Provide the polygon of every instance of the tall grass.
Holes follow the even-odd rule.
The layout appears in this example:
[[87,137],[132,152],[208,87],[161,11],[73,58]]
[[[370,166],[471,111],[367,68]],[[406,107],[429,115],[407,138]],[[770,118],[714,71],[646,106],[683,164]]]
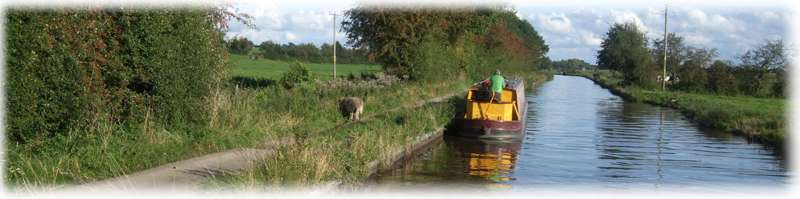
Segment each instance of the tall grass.
[[[305,85],[289,90],[274,85],[261,88],[240,89],[230,86],[216,93],[209,106],[217,109],[215,119],[207,125],[197,125],[182,123],[163,124],[149,119],[137,124],[122,126],[112,124],[104,125],[103,133],[78,139],[69,134],[51,139],[41,144],[43,149],[33,153],[25,147],[32,147],[9,144],[8,183],[15,186],[32,186],[87,182],[121,175],[182,159],[217,151],[240,147],[253,147],[269,140],[277,140],[291,136],[301,141],[324,142],[328,134],[337,135],[326,130],[342,125],[342,130],[353,128],[365,128],[361,123],[349,124],[339,115],[336,104],[339,98],[347,96],[355,96],[363,98],[366,103],[365,113],[369,114],[412,105],[418,100],[430,98],[466,88],[465,81],[421,85],[417,83],[396,84],[384,87],[346,87],[331,89],[326,86],[326,82]],[[331,157],[331,161],[340,161],[340,157]],[[320,172],[326,171],[323,167]]]
[[[420,100],[455,92],[463,92],[471,81],[460,80],[451,82],[427,83],[423,85],[419,82],[382,91],[380,95],[369,94],[366,101],[367,115],[365,120],[333,127],[329,124],[320,128],[301,126],[297,127],[307,131],[297,131],[298,140],[296,145],[286,146],[278,149],[276,155],[264,161],[261,166],[232,175],[215,178],[205,184],[210,187],[230,187],[258,189],[273,185],[313,185],[333,181],[349,184],[361,184],[371,173],[368,163],[378,160],[386,160],[396,150],[416,141],[418,137],[445,126],[453,117],[457,108],[454,101],[463,100],[461,96],[442,103],[415,104]],[[538,85],[552,77],[551,73],[531,73],[518,75],[525,78],[527,82]],[[323,109],[333,109],[335,104],[322,104]]]

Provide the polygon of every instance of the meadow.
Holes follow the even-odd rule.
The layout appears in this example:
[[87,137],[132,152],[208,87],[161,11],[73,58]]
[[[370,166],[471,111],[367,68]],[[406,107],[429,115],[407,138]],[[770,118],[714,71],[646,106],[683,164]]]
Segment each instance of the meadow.
[[[245,55],[231,54],[229,61],[230,60],[232,67],[229,72],[229,76],[237,76],[248,77],[258,79],[269,79],[276,80],[280,78],[282,74],[289,70],[289,66],[294,63],[291,61],[285,61],[265,59],[250,59]],[[367,74],[377,72],[382,70],[380,65],[357,64],[345,64],[337,63],[337,76],[359,75],[363,73]],[[330,80],[333,76],[333,63],[304,63],[313,73],[319,80]]]

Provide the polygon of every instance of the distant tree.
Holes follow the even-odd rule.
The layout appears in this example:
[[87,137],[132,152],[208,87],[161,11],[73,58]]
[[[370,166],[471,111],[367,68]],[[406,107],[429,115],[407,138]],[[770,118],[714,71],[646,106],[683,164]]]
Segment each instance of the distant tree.
[[750,95],[760,95],[761,91],[765,86],[766,82],[766,74],[770,72],[781,71],[788,65],[788,61],[786,57],[786,50],[782,40],[768,40],[763,45],[748,51],[740,57],[741,65],[747,72],[749,82],[742,85],[746,93]]
[[257,60],[263,57],[263,54],[259,48],[251,48],[247,53],[248,58],[253,60]]
[[259,45],[259,49],[260,48],[264,58],[275,60],[285,60],[287,59],[286,54],[284,50],[281,45],[272,41],[264,41]]
[[[683,41],[684,41],[683,37],[678,36],[671,32],[668,36],[668,41],[667,62],[667,71],[675,71],[676,68],[686,60],[685,51],[686,53],[687,47]],[[663,67],[664,57],[664,43],[663,38],[656,38],[652,43],[651,53],[654,61],[657,67],[659,68]]]
[[601,49],[598,53],[598,67],[605,68],[621,71],[624,76],[623,84],[636,84],[647,87],[654,87],[656,82],[654,64],[651,57],[644,34],[638,28],[634,23],[627,23],[619,24],[619,23],[612,25],[601,44]]
[[776,81],[773,83],[771,91],[773,96],[778,97],[785,97],[786,95],[786,75],[785,70],[786,69],[782,68],[780,69],[776,69],[774,73],[775,73],[776,77]]
[[708,70],[708,82],[707,86],[710,91],[720,94],[724,94],[731,95],[737,93],[736,80],[734,76],[730,70],[730,64],[720,60],[717,60],[712,64]]
[[674,86],[680,89],[691,91],[701,91],[705,89],[708,82],[708,76],[706,69],[711,65],[713,60],[718,56],[716,49],[708,49],[689,47],[685,49],[685,61],[680,66],[677,71],[678,82]]
[[[333,49],[332,45],[328,44],[329,43],[325,43],[320,46],[320,54],[321,56],[319,61],[321,62],[319,63],[331,63],[332,61],[332,57]],[[343,63],[339,58],[338,54],[340,53],[338,51],[337,53],[337,62],[339,63]]]
[[244,54],[248,53],[250,49],[254,47],[254,43],[245,37],[234,37],[228,42],[228,46],[229,50],[231,53],[240,54]]
[[554,68],[560,71],[565,72],[574,72],[582,70],[590,70],[595,68],[597,67],[584,61],[580,59],[574,58],[570,58],[572,59],[560,60],[556,61],[552,63],[553,67]]
[[552,69],[554,68],[553,63],[549,57],[544,57],[538,62],[537,67],[537,69],[543,70],[547,70]]

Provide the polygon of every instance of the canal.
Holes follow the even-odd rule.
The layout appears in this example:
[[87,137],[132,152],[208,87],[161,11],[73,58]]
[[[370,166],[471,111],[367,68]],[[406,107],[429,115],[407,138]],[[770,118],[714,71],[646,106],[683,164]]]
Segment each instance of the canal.
[[727,189],[734,190],[738,187],[784,188],[788,178],[786,162],[783,157],[770,148],[727,133],[701,128],[690,121],[677,110],[640,103],[627,102],[585,78],[569,76],[557,76],[553,79],[528,95],[528,113],[526,134],[523,140],[509,142],[467,139],[445,136],[442,141],[392,170],[379,173],[371,184],[378,187],[406,187],[457,186],[466,188],[515,189],[554,187],[577,189],[585,187],[622,189],[671,187],[682,189]]

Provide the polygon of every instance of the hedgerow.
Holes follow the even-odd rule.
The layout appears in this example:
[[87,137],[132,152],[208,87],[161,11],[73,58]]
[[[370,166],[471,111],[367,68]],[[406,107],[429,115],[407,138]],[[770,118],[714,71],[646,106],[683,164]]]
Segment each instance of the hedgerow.
[[164,123],[178,123],[201,124],[207,123],[209,114],[205,105],[212,90],[217,89],[224,74],[226,52],[222,45],[220,28],[218,22],[209,9],[175,9],[141,10],[110,9],[96,10],[31,10],[9,9],[6,16],[7,90],[7,135],[12,144],[31,145],[35,151],[35,144],[61,134],[90,134],[100,132],[99,127],[108,124],[138,123],[146,118]]

